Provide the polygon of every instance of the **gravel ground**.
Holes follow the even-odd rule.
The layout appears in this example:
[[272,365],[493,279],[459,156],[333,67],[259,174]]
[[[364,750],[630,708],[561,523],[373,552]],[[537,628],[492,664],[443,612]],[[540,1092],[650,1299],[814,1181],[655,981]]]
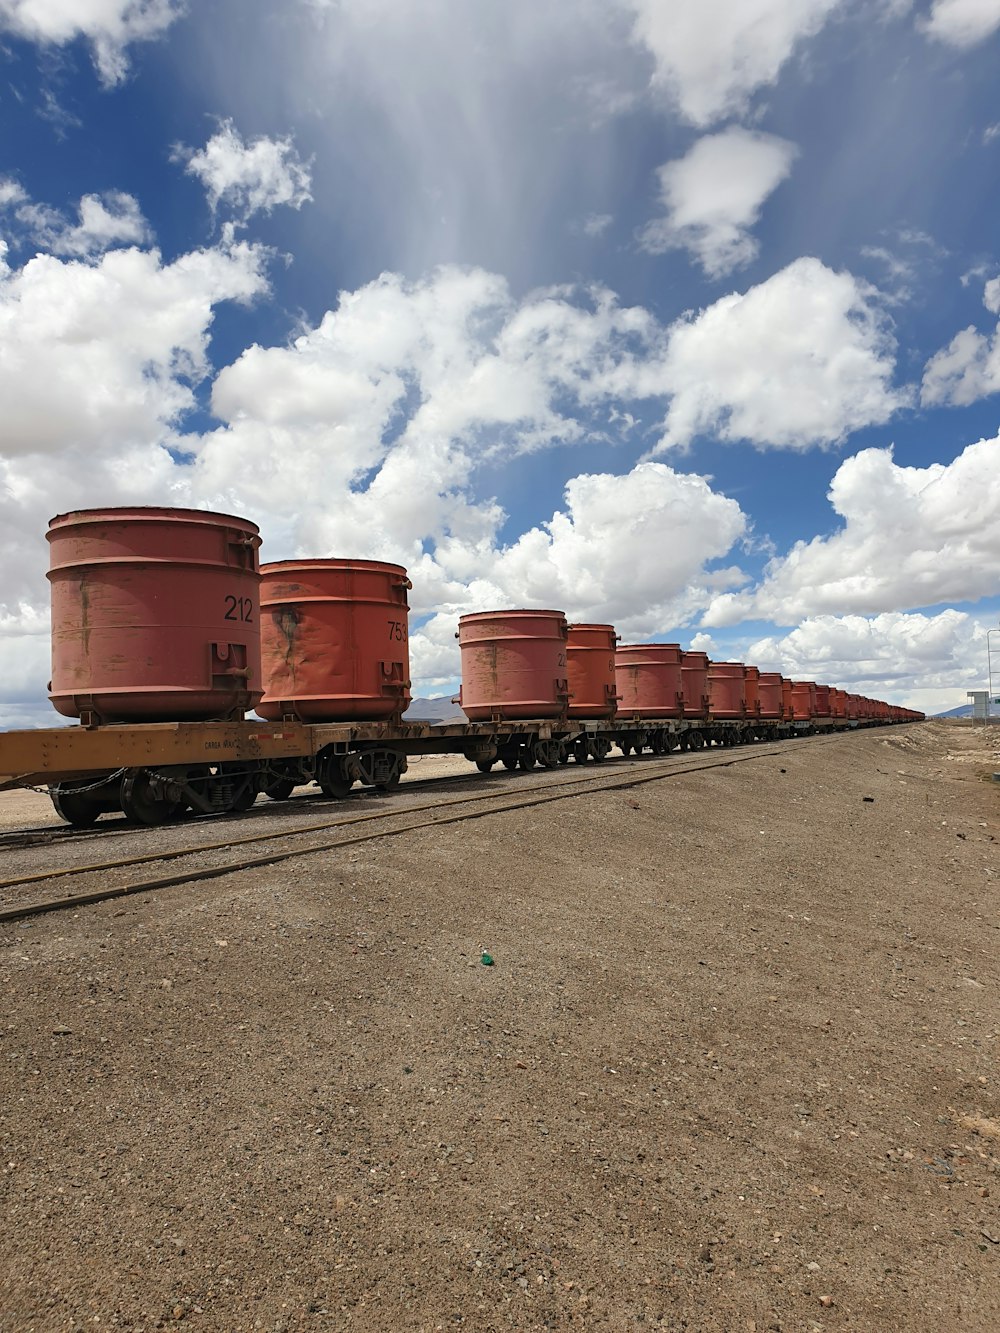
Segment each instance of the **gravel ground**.
[[1000,1328],[1000,1108],[997,1104],[1000,787],[988,781],[998,757],[970,727],[932,724],[796,743],[782,756],[304,858],[257,872],[0,928],[4,1010],[0,1026],[0,1330],[198,1329],[202,1330],[684,1328],[708,1331]]

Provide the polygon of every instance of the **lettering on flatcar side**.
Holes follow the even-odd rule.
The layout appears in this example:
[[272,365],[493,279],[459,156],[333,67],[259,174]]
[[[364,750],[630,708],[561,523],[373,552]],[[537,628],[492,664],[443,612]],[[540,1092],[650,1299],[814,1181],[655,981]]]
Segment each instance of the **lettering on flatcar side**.
[[253,602],[251,598],[232,595],[226,595],[225,600],[226,606],[225,619],[247,623],[253,623]]
[[567,656],[565,652],[560,652],[558,655],[558,661],[557,665],[560,667],[567,667]]
[[407,637],[407,627],[404,622],[394,621],[388,621],[388,637],[390,641],[405,641]]

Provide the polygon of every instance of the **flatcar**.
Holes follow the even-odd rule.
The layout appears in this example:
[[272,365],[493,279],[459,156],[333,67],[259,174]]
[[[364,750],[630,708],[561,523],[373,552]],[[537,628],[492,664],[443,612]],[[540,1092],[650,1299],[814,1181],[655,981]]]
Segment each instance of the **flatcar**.
[[249,520],[206,511],[159,508],[113,508],[58,515],[49,525],[52,632],[51,702],[57,711],[78,721],[74,726],[0,733],[0,788],[45,787],[60,817],[77,827],[92,824],[102,813],[120,811],[137,824],[156,825],[188,812],[207,815],[248,809],[260,794],[282,801],[301,785],[316,784],[328,797],[343,797],[357,784],[386,793],[396,786],[412,755],[460,754],[484,773],[499,763],[511,771],[603,760],[616,748],[624,755],[671,752],[922,720],[924,714],[811,681],[797,681],[738,662],[715,662],[676,643],[622,645],[611,624],[569,624],[562,611],[533,608],[484,611],[459,618],[463,721],[433,725],[404,719],[410,700],[407,572],[399,565],[356,559],[311,559],[259,566],[260,534]]

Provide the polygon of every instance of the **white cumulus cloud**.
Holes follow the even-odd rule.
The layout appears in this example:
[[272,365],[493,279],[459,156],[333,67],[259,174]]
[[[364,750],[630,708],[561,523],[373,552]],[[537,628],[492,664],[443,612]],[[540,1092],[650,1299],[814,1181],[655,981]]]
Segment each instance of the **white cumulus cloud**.
[[796,543],[787,554],[770,561],[760,587],[745,592],[721,594],[711,605],[703,620],[707,626],[731,625],[752,617],[787,624],[818,613],[868,613],[929,606],[951,600],[970,601],[996,593],[1000,578],[1000,436],[970,445],[952,462],[922,468],[897,466],[891,449],[866,449],[843,461],[830,484],[829,499],[843,526],[833,535]]
[[0,266],[0,401],[0,448],[6,456],[57,451],[69,444],[98,448],[119,443],[157,440],[193,402],[189,382],[205,376],[206,348],[213,306],[223,300],[249,301],[267,288],[262,269],[266,253],[256,247],[237,243],[229,247],[192,252],[164,266],[157,251],[113,250],[94,263],[61,260],[51,255],[36,255],[20,269]]
[[[443,268],[418,283],[390,273],[340,298],[338,306],[288,348],[251,348],[217,377],[212,406],[225,425],[201,441],[197,466],[202,485],[222,490],[234,472],[242,474],[247,495],[298,525],[299,539],[321,549],[337,542],[363,546],[370,555],[414,559],[426,540],[476,542],[491,533],[499,518],[489,501],[471,504],[463,497],[478,461],[579,439],[590,429],[605,429],[608,405],[658,388],[639,385],[643,360],[662,345],[664,330],[642,308],[622,308],[607,291],[579,292],[564,288],[536,292],[517,303],[504,280],[481,269]],[[317,478],[322,478],[328,503],[317,503]]]
[[969,48],[990,37],[1000,26],[1000,0],[934,0],[930,13],[921,25],[928,36],[943,43],[960,48]]
[[59,211],[43,205],[26,202],[16,209],[16,218],[26,230],[32,241],[52,254],[91,257],[113,247],[146,244],[152,239],[151,231],[134,196],[118,191],[109,191],[101,195],[84,195],[78,207],[78,222],[72,223]]
[[162,35],[183,10],[179,0],[0,0],[0,29],[41,44],[64,45],[81,38],[90,43],[98,73],[105,86],[112,86],[122,81],[128,70],[127,47],[134,42],[154,39]]
[[[546,606],[564,610],[571,621],[613,623],[624,637],[675,636],[716,590],[742,584],[745,575],[736,567],[705,568],[728,553],[747,531],[747,521],[737,502],[713,491],[705,477],[678,473],[661,463],[640,463],[627,474],[585,474],[570,479],[565,488],[565,507],[506,546],[490,541],[440,543],[433,558],[441,574],[433,581],[440,608],[413,638],[417,673],[429,673],[433,685],[458,676],[461,661],[454,637],[459,614],[500,607]],[[415,585],[431,572],[419,567],[411,572]]]
[[745,110],[753,93],[776,82],[780,70],[800,42],[816,35],[840,4],[840,0],[701,0],[697,3],[668,4],[660,0],[622,0],[635,16],[634,35],[655,58],[654,85],[666,93],[689,122],[702,127]]
[[720,133],[699,139],[684,158],[661,165],[658,171],[660,195],[667,214],[645,225],[640,234],[640,245],[654,254],[674,248],[686,248],[709,276],[715,278],[753,261],[760,248],[751,231],[767,198],[788,175],[798,150],[794,144],[775,136],[732,126]]
[[646,462],[624,475],[583,475],[572,478],[565,487],[566,506],[543,525],[532,528],[492,560],[487,571],[471,584],[474,598],[487,607],[499,597],[511,604],[537,604],[548,597],[577,621],[611,621],[631,635],[646,636],[683,622],[712,594],[707,590],[743,581],[742,573],[730,568],[706,573],[705,563],[726,555],[747,530],[747,521],[737,502],[713,491],[705,477],[678,473],[663,464]]
[[186,171],[200,180],[206,191],[213,214],[222,204],[244,221],[257,212],[270,212],[277,206],[286,205],[296,209],[312,199],[310,165],[301,160],[290,137],[274,138],[259,136],[246,142],[230,120],[225,120],[203,148],[198,151],[179,144],[174,151],[174,159],[184,163]]
[[0,208],[6,208],[23,203],[27,200],[27,196],[22,186],[17,181],[10,177],[0,177]]
[[852,692],[932,711],[966,703],[965,690],[978,687],[986,660],[984,627],[968,614],[949,607],[936,614],[887,612],[872,617],[820,615],[809,617],[786,635],[764,637],[748,646],[746,658],[764,669],[781,670],[786,676],[832,684]]
[[453,637],[457,615],[465,611],[530,602],[557,606],[580,618],[616,618],[631,634],[666,632],[697,614],[713,595],[745,581],[739,568],[715,567],[747,531],[738,503],[716,493],[704,477],[681,474],[661,463],[643,463],[622,476],[611,471],[574,477],[566,485],[564,506],[528,532],[507,534],[504,509],[482,489],[483,468],[522,452],[603,433],[620,406],[645,393],[654,394],[666,331],[643,309],[621,308],[607,291],[548,290],[516,300],[502,279],[483,271],[448,268],[414,284],[391,274],[341,297],[338,306],[287,348],[251,348],[216,378],[212,407],[226,424],[200,439],[189,483],[201,501],[267,518],[268,558],[295,553],[356,555],[400,561],[410,570],[415,615],[432,617],[413,637],[414,671],[428,686],[454,675],[458,663]]
[[194,385],[208,373],[207,346],[215,305],[226,300],[249,301],[266,291],[264,249],[240,244],[185,254],[165,265],[156,251],[114,250],[91,262],[38,254],[20,268],[11,267],[0,248],[0,542],[0,565],[6,570],[0,596],[0,617],[47,606],[45,527],[56,511],[98,504],[187,503],[192,498],[183,470],[169,453],[180,420],[194,404]]
[[672,398],[658,449],[688,445],[699,434],[712,434],[729,441],[745,440],[760,448],[777,447],[800,449],[836,443],[861,427],[884,422],[908,400],[908,393],[891,387],[895,364],[895,340],[875,289],[846,272],[836,273],[814,258],[801,258],[746,293],[729,295],[673,327],[661,379]]
[[[994,393],[1000,392],[1000,323],[991,335],[984,335],[972,325],[956,334],[948,345],[934,354],[925,367],[921,389],[921,399],[927,405],[943,404],[965,406]],[[1000,315],[1000,277],[992,279],[985,285],[983,303],[989,312]]]

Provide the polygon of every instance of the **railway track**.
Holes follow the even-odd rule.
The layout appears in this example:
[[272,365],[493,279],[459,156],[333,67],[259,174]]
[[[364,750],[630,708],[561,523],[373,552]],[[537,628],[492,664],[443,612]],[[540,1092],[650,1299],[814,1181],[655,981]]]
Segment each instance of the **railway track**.
[[[0,894],[94,876],[116,877],[118,882],[63,895],[0,907],[0,923],[19,921],[45,914],[273,865],[295,857],[319,853],[404,834],[512,812],[588,794],[624,790],[688,774],[780,757],[800,747],[798,742],[759,743],[739,753],[708,751],[698,759],[660,759],[653,756],[630,763],[628,772],[604,766],[588,770],[584,776],[566,777],[564,769],[550,774],[545,782],[526,786],[521,782],[420,805],[400,805],[396,799],[388,809],[215,842],[158,850],[131,857],[16,876],[0,882]],[[189,862],[185,869],[152,878],[128,879],[128,872],[158,862]],[[248,855],[247,848],[268,843],[280,844],[258,855]],[[193,864],[199,856],[212,858],[211,866]],[[427,785],[453,781],[457,779],[428,779]]]

